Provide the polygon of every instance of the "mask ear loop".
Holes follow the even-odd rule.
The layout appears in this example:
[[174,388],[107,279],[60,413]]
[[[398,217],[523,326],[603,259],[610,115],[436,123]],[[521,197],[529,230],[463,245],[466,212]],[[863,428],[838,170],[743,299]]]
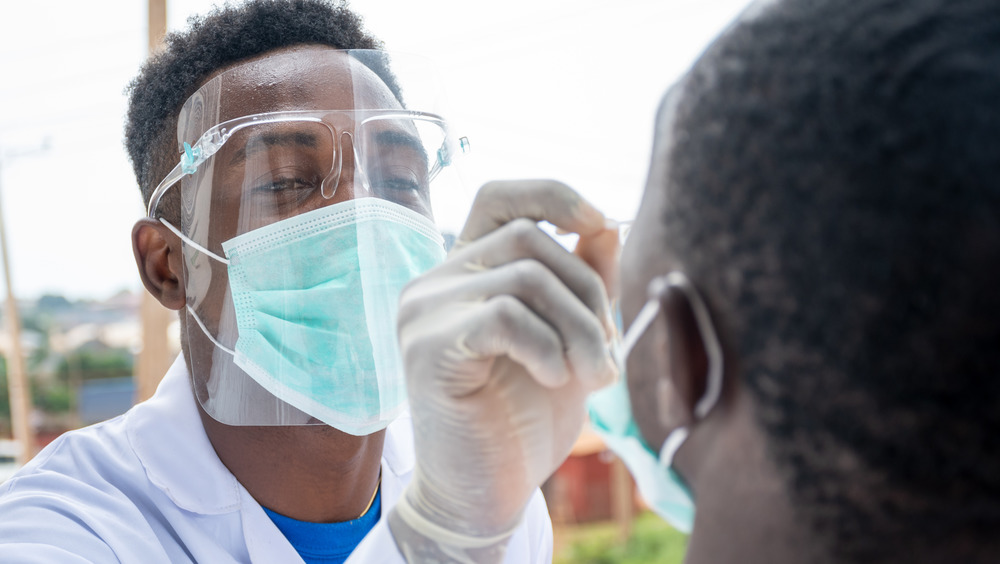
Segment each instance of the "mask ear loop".
[[633,322],[623,336],[618,347],[614,347],[614,359],[618,366],[620,375],[625,373],[625,364],[629,354],[648,327],[658,314],[660,310],[660,304],[658,299],[649,299],[637,315]]
[[211,334],[198,315],[191,306],[186,304],[185,306],[190,315],[194,318],[199,327],[205,335],[216,347],[234,357],[235,357],[235,351],[223,345],[213,336]]
[[213,252],[201,245],[195,242],[185,235],[168,221],[161,217],[159,221],[167,227],[171,231],[180,238],[183,243],[214,259],[219,262],[228,266],[229,260]]
[[[696,404],[694,410],[696,420],[703,420],[717,404],[721,395],[723,371],[723,359],[721,347],[707,308],[700,295],[685,274],[679,271],[673,271],[665,276],[653,279],[649,285],[650,302],[659,304],[662,297],[669,288],[676,288],[684,293],[692,309],[702,342],[705,349],[708,362],[706,391]],[[689,434],[689,428],[682,426],[671,432],[665,441],[660,451],[660,462],[669,468],[676,453],[686,440]],[[660,420],[665,419],[664,404],[662,398],[665,394],[661,391],[659,396]]]
[[[178,229],[169,222],[162,218],[158,220],[164,224],[167,228],[180,238],[183,243],[188,245],[202,253],[219,262],[228,266],[229,260],[220,256],[201,245],[195,242],[185,235]],[[235,356],[235,352],[231,349],[221,344],[208,330],[199,316],[189,304],[185,304],[186,309],[209,340],[217,347],[232,356]]]

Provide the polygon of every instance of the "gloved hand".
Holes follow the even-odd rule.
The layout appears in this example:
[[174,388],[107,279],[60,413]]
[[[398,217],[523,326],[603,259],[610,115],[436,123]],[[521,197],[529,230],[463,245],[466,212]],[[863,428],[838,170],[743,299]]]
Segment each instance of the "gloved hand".
[[[402,292],[399,316],[399,336],[406,374],[417,456],[415,476],[388,520],[398,547],[409,562],[488,562],[501,560],[507,543],[535,489],[555,471],[569,453],[585,419],[584,400],[588,393],[613,381],[618,373],[609,351],[609,341],[614,331],[605,285],[595,267],[609,275],[617,271],[617,230],[607,228],[604,216],[565,185],[551,181],[514,181],[489,183],[480,190],[458,243],[443,264],[410,283]],[[576,255],[568,252],[536,226],[540,219],[581,236]],[[579,257],[589,257],[593,267]]]

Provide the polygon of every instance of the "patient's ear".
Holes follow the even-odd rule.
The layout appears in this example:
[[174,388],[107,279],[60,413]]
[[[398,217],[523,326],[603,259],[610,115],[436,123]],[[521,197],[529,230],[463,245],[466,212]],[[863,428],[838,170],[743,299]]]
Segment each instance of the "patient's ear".
[[186,303],[183,281],[181,243],[178,237],[159,221],[149,218],[142,218],[135,223],[132,232],[133,251],[143,286],[165,307],[172,310],[180,310]]
[[664,343],[666,356],[666,376],[670,379],[675,397],[669,406],[676,413],[672,416],[669,410],[661,411],[661,423],[674,425],[679,422],[688,425],[696,419],[695,408],[698,402],[704,395],[707,388],[708,356],[689,296],[677,286],[669,286],[660,297],[661,315],[660,322],[665,324],[666,343]]
[[629,385],[634,415],[643,438],[654,451],[659,451],[668,435],[680,426],[689,427],[697,421],[696,406],[705,393],[708,385],[708,355],[689,296],[679,287],[665,284],[662,289],[653,292],[659,302],[659,311],[633,353],[636,373],[629,372]]

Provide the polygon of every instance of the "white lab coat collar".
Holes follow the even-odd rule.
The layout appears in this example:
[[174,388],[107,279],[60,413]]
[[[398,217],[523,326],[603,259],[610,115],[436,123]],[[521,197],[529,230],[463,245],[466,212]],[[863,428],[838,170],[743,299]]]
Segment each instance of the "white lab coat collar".
[[[243,510],[248,526],[262,518],[277,532],[264,512],[218,458],[206,434],[199,415],[186,363],[180,354],[164,377],[153,397],[128,413],[126,423],[129,440],[150,480],[181,508],[196,513],[209,515]],[[382,461],[382,505],[384,513],[395,504],[415,464],[410,416],[407,412],[390,425],[385,436]],[[246,536],[250,549],[256,542],[249,529]]]
[[126,413],[126,427],[129,440],[149,479],[180,507],[191,512],[208,515],[231,512],[239,508],[241,486],[217,456],[206,434],[198,413],[187,367],[182,355],[178,355],[161,382],[152,398]]

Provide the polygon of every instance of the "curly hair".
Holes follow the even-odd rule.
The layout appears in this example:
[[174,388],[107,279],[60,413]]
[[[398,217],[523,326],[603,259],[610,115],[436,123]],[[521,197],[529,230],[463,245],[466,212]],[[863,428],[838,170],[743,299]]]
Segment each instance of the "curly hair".
[[675,139],[661,184],[668,193],[664,221],[665,245],[675,251],[712,304],[723,332],[738,354],[741,375],[755,399],[771,456],[789,481],[789,493],[805,520],[830,541],[831,551],[843,562],[922,562],[946,549],[954,562],[982,562],[981,547],[997,548],[1000,523],[1000,267],[1000,13],[994,0],[790,0],[757,6],[710,47],[686,76],[671,131]]
[[[240,5],[217,8],[205,16],[190,18],[188,31],[166,35],[164,49],[150,58],[127,88],[129,104],[125,129],[125,143],[143,199],[147,203],[161,176],[177,163],[176,138],[177,116],[181,106],[215,71],[243,60],[285,47],[302,44],[318,44],[340,49],[380,49],[382,44],[363,29],[361,19],[342,2],[333,3],[323,0],[252,0]],[[364,60],[382,78],[398,97],[398,86],[386,67],[377,61]],[[177,202],[165,200],[162,207],[167,215],[177,215]]]

